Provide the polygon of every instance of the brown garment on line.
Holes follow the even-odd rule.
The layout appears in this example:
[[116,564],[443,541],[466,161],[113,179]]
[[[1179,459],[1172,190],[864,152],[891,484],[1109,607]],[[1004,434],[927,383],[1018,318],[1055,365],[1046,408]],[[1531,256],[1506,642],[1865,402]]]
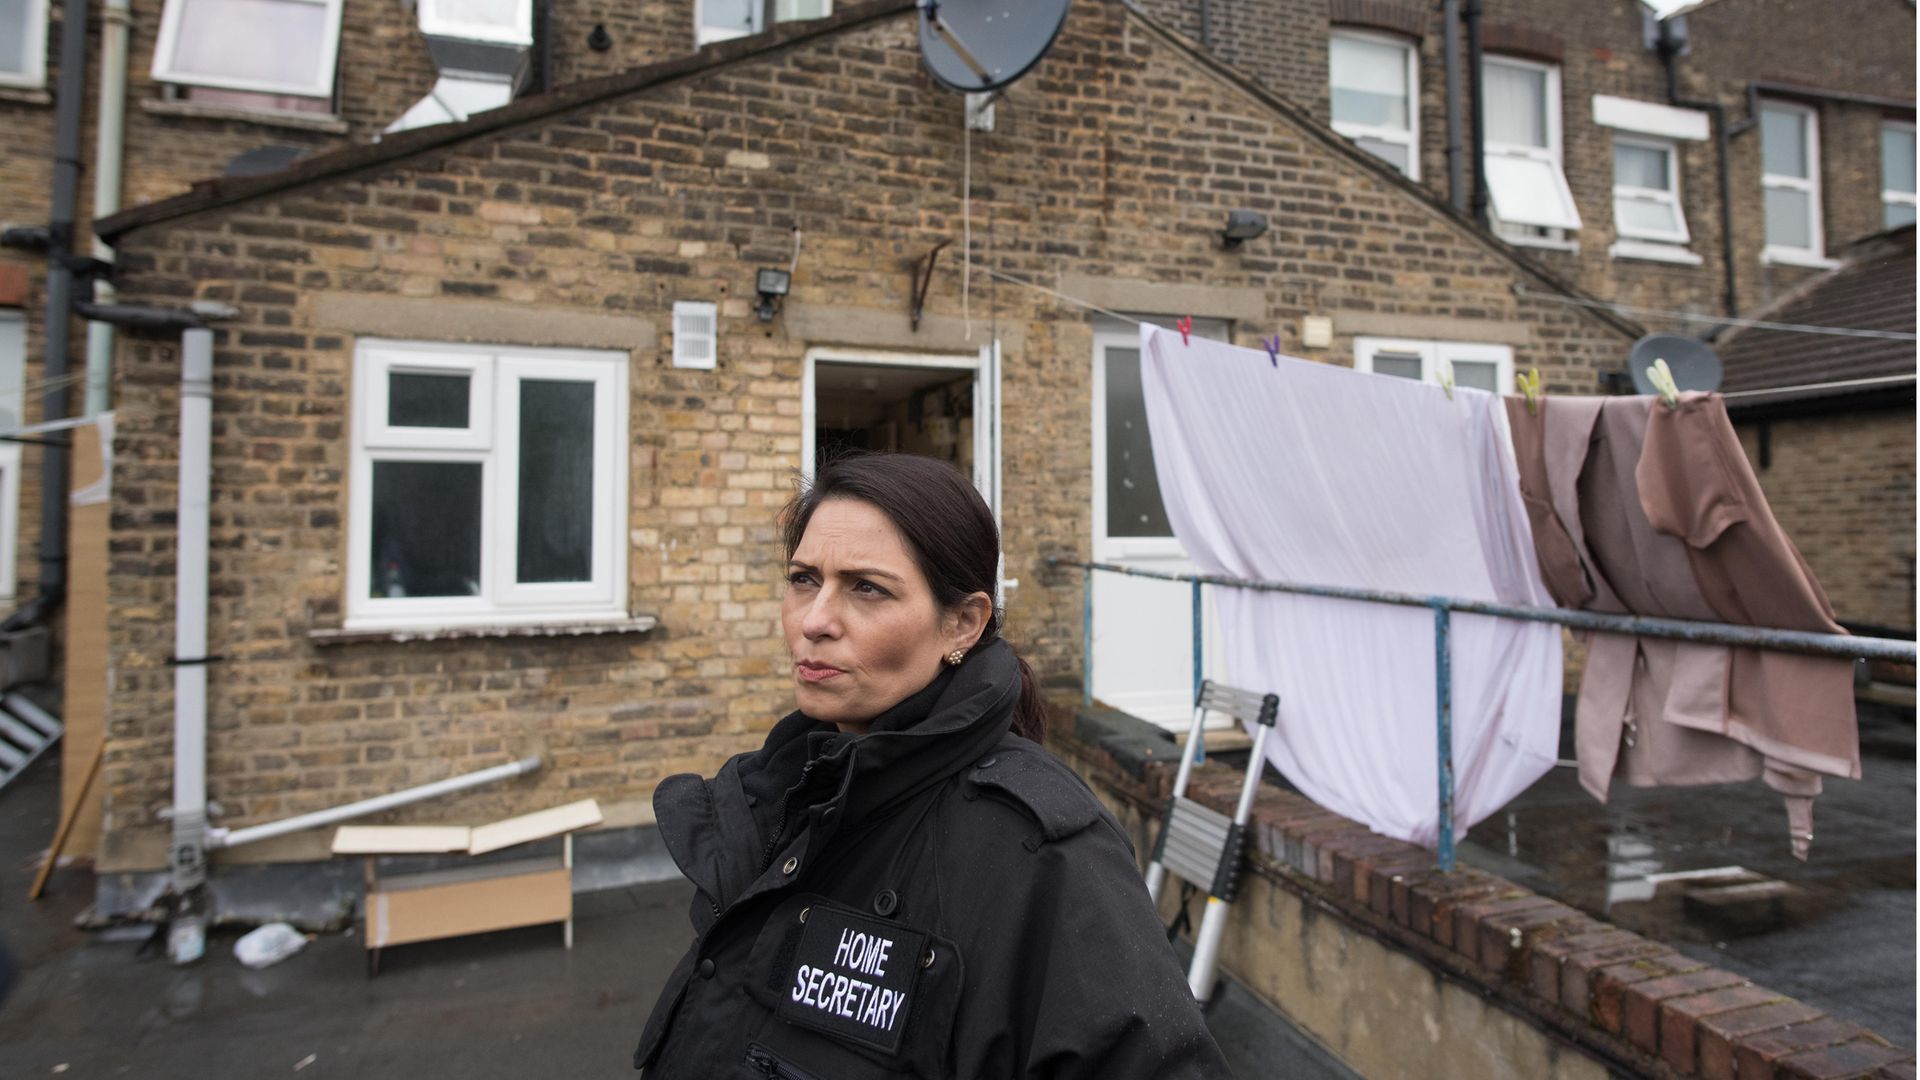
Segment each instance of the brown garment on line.
[[[1683,541],[1701,588],[1717,617],[1726,622],[1843,635],[1827,598],[1802,556],[1773,515],[1718,394],[1687,393],[1675,408],[1653,408],[1637,476],[1645,510],[1655,529]],[[1725,734],[1774,758],[1829,775],[1860,777],[1852,660],[1737,648]]]
[[1531,530],[1541,576],[1555,602],[1565,608],[1583,608],[1594,596],[1594,589],[1572,540],[1555,515],[1551,499],[1544,448],[1546,417],[1551,402],[1543,397],[1534,408],[1529,408],[1524,398],[1508,396],[1504,400],[1518,468],[1519,487]]
[[[1760,751],[1725,735],[1730,687],[1739,677],[1727,646],[1608,634],[1593,634],[1576,713],[1576,742],[1582,784],[1603,802],[1614,776],[1635,787],[1735,782],[1762,776],[1785,796],[1795,853],[1804,856],[1803,835],[1810,831],[1811,797],[1820,791],[1819,778],[1783,761],[1769,761]],[[1649,419],[1649,398],[1558,398],[1551,402],[1543,446],[1556,513],[1596,589],[1590,609],[1713,622],[1718,616],[1699,585],[1685,544],[1654,529],[1641,503],[1636,476]]]

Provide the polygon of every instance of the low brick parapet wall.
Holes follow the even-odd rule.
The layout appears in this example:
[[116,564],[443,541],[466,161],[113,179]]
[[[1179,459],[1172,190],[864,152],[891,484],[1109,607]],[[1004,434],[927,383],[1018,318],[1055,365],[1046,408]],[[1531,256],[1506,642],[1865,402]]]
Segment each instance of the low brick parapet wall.
[[[1431,850],[1382,836],[1275,785],[1262,785],[1256,799],[1249,837],[1250,870],[1391,947],[1416,954],[1427,966],[1471,986],[1564,1043],[1593,1056],[1608,1068],[1646,1075],[1741,1080],[1915,1076],[1914,1054],[1852,1024],[1492,875],[1469,868],[1440,873]],[[1171,739],[1123,713],[1060,705],[1048,746],[1076,766],[1100,794],[1138,823],[1157,818],[1170,794],[1179,752]],[[1229,815],[1237,804],[1243,773],[1210,760],[1193,770],[1188,796]],[[1236,971],[1231,933],[1222,950],[1224,967]]]

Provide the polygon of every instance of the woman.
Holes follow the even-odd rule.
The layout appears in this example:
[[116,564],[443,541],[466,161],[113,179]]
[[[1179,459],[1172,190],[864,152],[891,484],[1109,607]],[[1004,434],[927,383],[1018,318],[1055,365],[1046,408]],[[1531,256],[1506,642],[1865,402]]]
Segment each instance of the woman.
[[649,1080],[724,1077],[849,1080],[871,1077],[1213,1078],[1229,1076],[1157,922],[1124,834],[1075,775],[1039,747],[1046,712],[1030,670],[1003,638],[992,600],[999,550],[991,511],[952,465],[909,455],[857,455],[831,465],[787,507],[787,587],[781,615],[799,709],[776,724],[761,750],[732,758],[711,781],[685,774],[663,781],[653,801],[666,846],[698,891],[691,912],[697,939],[668,981],[635,1054]]

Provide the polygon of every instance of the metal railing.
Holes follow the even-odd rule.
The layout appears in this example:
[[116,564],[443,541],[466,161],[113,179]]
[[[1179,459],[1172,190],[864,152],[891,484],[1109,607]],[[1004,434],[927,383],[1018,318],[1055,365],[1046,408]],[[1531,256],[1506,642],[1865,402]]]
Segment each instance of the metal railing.
[[1093,703],[1093,584],[1095,571],[1191,584],[1193,681],[1196,700],[1203,679],[1203,587],[1212,586],[1427,608],[1433,612],[1435,631],[1436,686],[1436,746],[1439,822],[1437,860],[1442,871],[1454,870],[1452,725],[1451,614],[1457,612],[1554,624],[1593,631],[1847,658],[1916,663],[1916,643],[1911,641],[1508,604],[1435,595],[1243,579],[1226,576],[1152,571],[1112,564],[1046,556],[1048,567],[1077,567],[1085,571],[1083,606],[1083,701]]

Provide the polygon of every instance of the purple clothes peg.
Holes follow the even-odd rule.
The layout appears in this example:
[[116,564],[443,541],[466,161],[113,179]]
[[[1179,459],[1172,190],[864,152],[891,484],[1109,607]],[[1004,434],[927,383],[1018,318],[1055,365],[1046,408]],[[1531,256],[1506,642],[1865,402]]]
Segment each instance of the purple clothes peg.
[[1190,335],[1193,323],[1191,316],[1187,316],[1182,318],[1176,323],[1176,327],[1182,335],[1183,345],[1190,345]]
[[1277,359],[1282,339],[1277,334],[1263,340],[1263,344],[1268,352],[1271,365],[1277,369]]

